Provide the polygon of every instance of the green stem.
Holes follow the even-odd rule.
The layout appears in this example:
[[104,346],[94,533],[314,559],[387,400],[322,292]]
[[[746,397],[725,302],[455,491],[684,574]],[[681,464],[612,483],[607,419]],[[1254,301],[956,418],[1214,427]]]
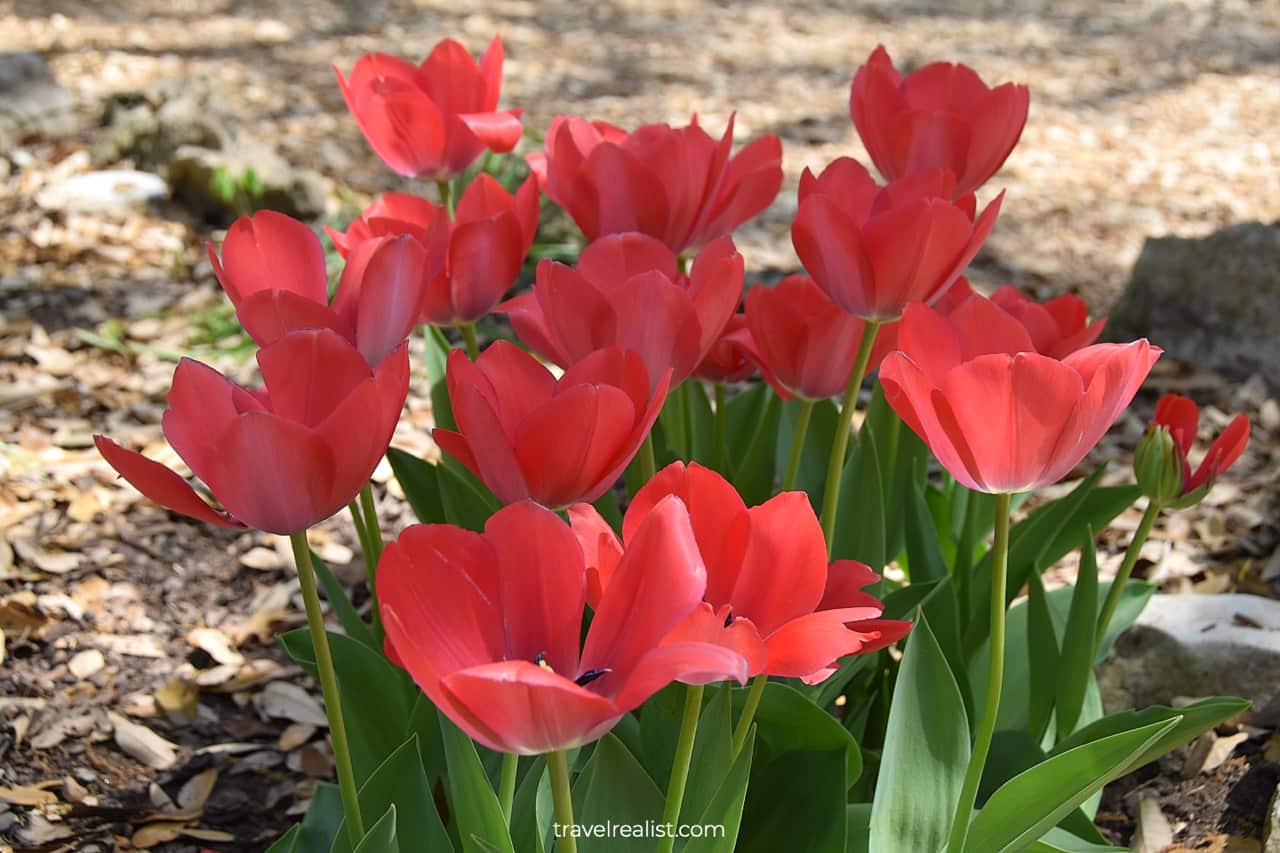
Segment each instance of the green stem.
[[830,556],[835,522],[838,507],[841,478],[846,454],[852,431],[851,420],[856,408],[857,396],[867,369],[873,347],[882,322],[873,320],[866,323],[856,358],[839,412],[832,446],[828,464],[821,521]]
[[979,498],[978,493],[966,489],[966,500],[955,564],[955,579],[957,595],[960,603],[960,616],[963,628],[967,628],[974,605],[970,600],[970,583],[972,578],[974,541],[976,537],[977,513]]
[[727,473],[728,452],[727,445],[727,393],[725,384],[717,381],[714,385],[714,423],[713,444],[716,469],[723,474]]
[[653,478],[656,473],[656,465],[654,448],[653,444],[652,431],[645,437],[638,454],[638,458],[640,465],[640,472],[642,483],[647,483]]
[[995,526],[992,553],[992,571],[990,629],[989,668],[984,702],[973,749],[962,785],[953,820],[947,853],[963,853],[979,787],[993,738],[998,716],[1001,697],[1005,654],[1005,633],[1007,570],[1011,504],[1011,495],[1007,493],[995,494]]
[[786,470],[781,487],[781,491],[789,491],[794,487],[802,456],[806,437],[815,401],[803,398],[800,403],[793,431]]
[[380,559],[383,548],[383,543],[371,486],[371,482],[366,482],[361,491],[360,495],[366,532],[370,544],[371,554],[375,567]]
[[1095,639],[1095,654],[1100,650],[1128,580],[1135,566],[1141,550],[1161,510],[1160,503],[1151,500],[1125,553],[1123,560],[1106,598],[1097,625]]
[[455,209],[452,194],[452,186],[449,180],[437,180],[436,184],[441,205],[445,208],[446,213],[450,220],[454,219]]
[[508,753],[503,755],[498,795],[503,814],[509,827],[511,819],[514,797],[517,779],[519,755]]
[[339,690],[320,604],[306,533],[302,531],[291,535],[291,543],[300,584],[327,716],[347,830],[353,848],[357,847],[364,834],[364,825],[360,812],[357,787],[344,722]]
[[479,346],[475,323],[463,324],[459,327],[462,335],[468,356],[473,362],[479,357]]
[[564,751],[555,751],[547,754],[546,759],[549,771],[553,796],[555,817],[558,830],[555,834],[557,853],[576,853],[576,839],[573,835],[574,819],[568,766]]
[[668,831],[660,838],[656,850],[660,853],[670,853],[674,848],[676,833],[690,768],[704,690],[703,685],[688,685],[685,705],[665,802],[663,819]]
[[742,714],[734,730],[731,743],[732,747],[731,753],[733,758],[737,757],[745,742],[768,680],[768,676],[762,673],[754,678],[749,689]]

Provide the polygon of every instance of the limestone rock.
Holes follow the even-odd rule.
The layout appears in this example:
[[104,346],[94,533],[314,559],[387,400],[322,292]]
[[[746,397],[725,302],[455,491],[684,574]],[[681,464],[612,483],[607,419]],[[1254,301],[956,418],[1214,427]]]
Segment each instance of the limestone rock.
[[1112,311],[1107,334],[1116,341],[1146,336],[1174,357],[1242,379],[1259,372],[1274,387],[1280,387],[1280,224],[1240,223],[1200,239],[1173,237],[1148,238],[1136,263],[1127,289]]
[[39,54],[27,52],[0,53],[0,149],[7,148],[30,135],[57,136],[72,132],[78,123],[74,110],[74,100],[70,93],[58,83]]
[[328,198],[326,179],[313,171],[293,167],[272,148],[258,143],[244,141],[235,143],[222,151],[195,146],[184,146],[178,149],[168,166],[168,176],[174,199],[209,221],[224,224],[259,209],[275,210],[300,219],[315,219],[325,212]]

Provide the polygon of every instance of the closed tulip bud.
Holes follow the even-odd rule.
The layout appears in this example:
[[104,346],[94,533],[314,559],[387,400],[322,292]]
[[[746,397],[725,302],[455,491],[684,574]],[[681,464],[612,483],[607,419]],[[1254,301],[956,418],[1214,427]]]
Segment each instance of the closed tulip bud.
[[1136,449],[1134,467],[1138,484],[1144,495],[1159,505],[1169,505],[1182,495],[1183,478],[1181,453],[1167,426],[1151,425]]
[[[1198,467],[1193,471],[1187,458],[1197,434],[1199,423],[1199,409],[1195,402],[1173,393],[1165,395],[1158,401],[1154,418],[1143,443],[1147,442],[1152,432],[1165,433],[1172,448],[1165,451],[1173,457],[1179,470],[1178,489],[1168,492],[1168,498],[1161,503],[1172,509],[1185,508],[1196,504],[1206,495],[1218,476],[1232,466],[1247,446],[1250,430],[1249,419],[1243,414],[1238,414],[1215,440]],[[1144,448],[1140,445],[1134,466],[1139,470],[1139,483],[1147,495],[1152,496],[1142,481],[1140,458]]]

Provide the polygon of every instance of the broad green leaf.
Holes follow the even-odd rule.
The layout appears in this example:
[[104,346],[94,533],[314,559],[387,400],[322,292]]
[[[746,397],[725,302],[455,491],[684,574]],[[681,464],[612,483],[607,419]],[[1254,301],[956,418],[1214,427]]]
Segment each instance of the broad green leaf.
[[727,434],[732,470],[731,482],[749,506],[761,503],[772,495],[775,481],[775,451],[782,402],[765,383],[759,383],[756,387],[730,400],[727,405],[728,419]]
[[1175,725],[1163,733],[1125,767],[1126,772],[1137,769],[1175,749],[1248,708],[1250,703],[1246,700],[1233,697],[1213,697],[1176,709],[1165,706],[1152,706],[1141,710],[1125,711],[1107,716],[1077,731],[1056,746],[1050,754],[1055,756],[1103,738],[1176,720]]
[[435,427],[453,430],[457,428],[452,413],[451,404],[446,383],[447,359],[452,348],[442,331],[438,327],[426,325],[424,329],[425,348],[424,361],[428,379],[428,386],[432,404],[432,415]]
[[396,808],[393,804],[379,820],[368,830],[355,849],[355,853],[399,853],[400,849],[397,828]]
[[[805,439],[794,489],[805,491],[816,511],[820,510],[825,486],[826,472],[838,414],[836,405],[832,401],[824,400],[814,403]],[[796,419],[800,404],[797,399],[782,404],[775,456],[775,464],[780,483],[784,476],[791,449]]]
[[[396,832],[401,846],[408,851],[451,851],[452,845],[432,797],[432,786],[422,764],[416,735],[412,735],[372,774],[359,791],[360,812],[366,817],[393,809],[397,811]],[[347,853],[352,849],[344,821],[334,840],[332,853]]]
[[1121,775],[1134,759],[1177,724],[1176,720],[1169,720],[1099,739],[1055,755],[1008,781],[991,796],[973,820],[964,850],[968,853],[1009,853],[1024,849],[1044,835],[1057,823],[1108,782]]
[[[1099,663],[1107,657],[1119,635],[1137,621],[1152,596],[1158,588],[1158,583],[1130,578],[1123,589],[1116,609],[1102,643],[1097,652],[1095,663]],[[1101,610],[1113,582],[1100,583],[1097,593],[1098,606]]]
[[854,803],[847,806],[847,830],[846,853],[870,853],[870,842],[869,837],[872,808],[871,803]]
[[[329,632],[328,639],[338,681],[345,725],[350,743],[353,763],[357,781],[362,784],[403,742],[407,735],[413,704],[418,691],[406,674],[382,655],[349,637]],[[278,641],[288,654],[311,675],[316,676],[315,654],[308,629],[296,629],[279,636]]]
[[1060,828],[1053,828],[1044,837],[1027,848],[1028,853],[1128,853],[1128,849],[1093,842],[1079,838]]
[[869,853],[900,853],[904,850],[938,851],[946,844],[955,807],[970,754],[969,729],[960,692],[950,667],[925,619],[912,629],[895,687],[872,811]]
[[447,522],[477,532],[482,531],[486,522],[501,506],[490,490],[463,466],[451,457],[445,454],[437,468],[437,479],[441,501]]
[[[862,760],[858,744],[841,724],[794,688],[784,683],[771,681],[765,689],[755,717],[757,745],[761,760],[794,750],[841,752],[844,762],[846,791],[861,774]],[[735,715],[740,712],[747,690],[734,690]]]
[[749,782],[755,739],[753,730],[744,741],[742,748],[727,774],[697,821],[704,827],[719,827],[723,831],[713,837],[710,833],[701,838],[689,839],[682,848],[685,853],[734,853],[736,846]]
[[874,436],[867,430],[859,434],[858,441],[844,468],[840,485],[840,499],[837,511],[831,551],[833,559],[856,559],[868,565],[876,572],[881,572],[887,561],[885,550],[885,513],[881,474],[876,453]]
[[691,441],[690,428],[688,417],[688,388],[697,381],[687,381],[670,390],[660,413],[654,432],[661,439],[656,442],[657,448],[663,450],[662,456],[657,461],[657,467],[661,469],[665,461],[672,459],[690,459],[689,449]]
[[887,402],[881,385],[876,382],[863,427],[874,434],[882,478],[886,523],[885,532],[886,546],[885,553],[889,561],[900,554],[905,544],[905,512],[917,482],[923,482],[923,478],[918,478],[919,464],[929,457],[927,446],[902,421]]
[[380,651],[380,645],[374,637],[372,630],[359,615],[341,584],[323,560],[313,550],[311,557],[315,573],[326,598],[347,635],[376,651]]
[[710,694],[701,711],[681,814],[697,815],[702,813],[720,788],[733,763],[731,736],[733,727],[732,708],[732,689],[727,682],[716,687],[707,689]]
[[[1028,579],[1026,646],[1028,663],[1027,692],[1024,697],[1027,702],[1028,730],[1033,739],[1040,740],[1053,714],[1058,682],[1060,652],[1053,620],[1048,608],[1045,591],[1039,573],[1031,572]],[[1010,653],[1017,655],[1017,647],[1011,647]]]
[[306,813],[301,823],[295,825],[268,849],[268,853],[327,853],[331,847],[343,818],[343,807],[339,788],[334,784],[322,782],[317,784]]
[[511,826],[511,834],[515,849],[529,853],[544,853],[543,838],[548,828],[539,825],[537,803],[539,790],[547,774],[545,758],[538,756],[533,761],[518,784],[513,803]]
[[447,521],[439,487],[438,466],[432,465],[420,458],[397,448],[392,447],[387,450],[387,458],[411,508],[419,521],[425,523],[443,523]]
[[1080,564],[1068,614],[1057,681],[1056,710],[1057,739],[1062,740],[1070,734],[1079,722],[1088,685],[1091,678],[1094,659],[1093,646],[1099,607],[1098,596],[1098,574],[1093,534],[1091,527],[1082,546]]
[[[576,824],[587,828],[609,823],[630,824],[661,823],[665,799],[659,788],[638,761],[615,736],[606,735],[597,742],[589,760],[573,786],[574,814]],[[648,851],[653,848],[654,839],[641,837],[631,838],[583,835],[577,839],[578,850],[582,853],[625,851]],[[682,813],[681,823],[691,822],[687,814]]]
[[411,734],[416,735],[422,765],[432,786],[446,776],[446,765],[443,742],[440,731],[437,708],[425,694],[418,692],[413,702],[407,730]]
[[497,796],[492,787],[471,739],[443,715],[438,716],[446,756],[450,807],[453,818],[456,822],[464,853],[487,853],[482,841],[506,853],[515,853],[509,831]]
[[905,518],[904,529],[905,541],[912,585],[948,577],[949,571],[942,554],[937,532],[928,510],[923,491],[923,484],[913,482],[904,511]]
[[708,393],[709,389],[705,382],[694,381],[684,383],[688,389],[686,393],[686,426],[688,430],[688,440],[689,458],[710,467],[715,466],[714,449],[714,416]]
[[301,824],[294,824],[266,850],[266,853],[292,853],[296,850],[299,837],[301,833]]
[[686,687],[681,684],[673,683],[654,694],[638,710],[640,750],[636,754],[651,777],[655,779],[665,780],[669,778],[683,714]]

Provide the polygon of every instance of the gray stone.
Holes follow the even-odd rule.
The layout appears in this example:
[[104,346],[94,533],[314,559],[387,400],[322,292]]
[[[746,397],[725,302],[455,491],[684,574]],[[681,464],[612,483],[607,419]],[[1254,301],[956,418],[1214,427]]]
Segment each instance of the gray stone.
[[58,83],[42,57],[37,53],[21,52],[17,53],[0,53],[0,147],[6,148],[29,136],[57,137],[74,131],[78,124],[73,96]]
[[141,168],[159,168],[164,166],[181,146],[192,145],[215,149],[223,148],[226,132],[215,107],[216,101],[204,84],[189,78],[143,93],[127,93],[114,96],[104,107],[100,130],[95,135],[91,151],[92,160],[100,166],[128,159]]
[[1098,682],[1107,711],[1158,704],[1170,705],[1176,697],[1237,696],[1251,700],[1255,711],[1264,713],[1280,699],[1280,601],[1246,594],[1201,595],[1154,595],[1138,621],[1118,638],[1114,651],[1098,668]]
[[1145,335],[1175,358],[1207,367],[1239,380],[1259,372],[1273,388],[1280,387],[1280,224],[1253,222],[1234,225],[1201,239],[1174,237],[1148,238],[1140,254],[1127,289],[1112,311],[1107,334],[1116,341]]
[[225,223],[259,209],[272,209],[300,219],[315,219],[325,212],[329,193],[326,180],[314,171],[293,167],[273,149],[261,144],[247,141],[231,144],[223,151],[193,146],[182,146],[168,164],[168,178],[174,198],[196,214],[212,222]]

